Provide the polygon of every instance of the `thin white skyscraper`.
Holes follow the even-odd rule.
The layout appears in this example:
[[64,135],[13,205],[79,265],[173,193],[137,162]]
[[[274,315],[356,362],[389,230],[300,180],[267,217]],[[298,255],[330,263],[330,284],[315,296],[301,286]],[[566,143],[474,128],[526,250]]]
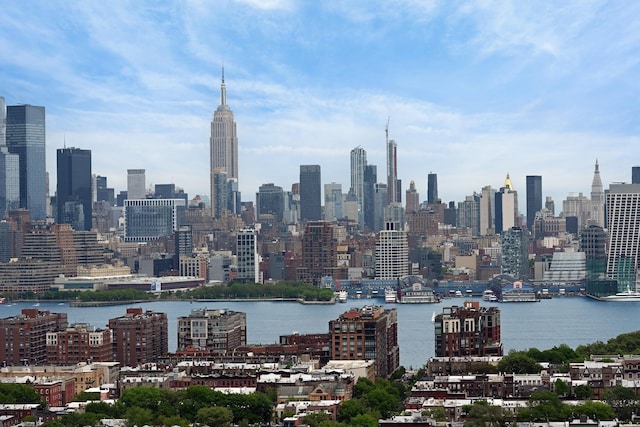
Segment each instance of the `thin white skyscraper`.
[[222,171],[226,173],[228,179],[238,181],[238,142],[236,130],[236,124],[233,113],[227,104],[226,95],[226,88],[224,78],[224,67],[222,71],[221,95],[220,104],[214,113],[211,123],[210,150],[210,192],[212,207],[212,212],[215,212],[215,197],[216,188],[214,180],[214,171]]
[[355,195],[358,205],[359,215],[359,221],[362,225],[364,221],[364,209],[365,187],[365,182],[364,177],[367,164],[366,151],[361,147],[359,146],[351,150],[351,187],[350,191]]
[[393,140],[388,140],[388,126],[387,129],[387,139],[386,143],[387,165],[387,178],[388,200],[389,204],[398,202],[397,191],[397,143]]
[[604,228],[604,207],[605,199],[604,190],[600,174],[598,161],[596,160],[591,192],[591,214],[590,223]]

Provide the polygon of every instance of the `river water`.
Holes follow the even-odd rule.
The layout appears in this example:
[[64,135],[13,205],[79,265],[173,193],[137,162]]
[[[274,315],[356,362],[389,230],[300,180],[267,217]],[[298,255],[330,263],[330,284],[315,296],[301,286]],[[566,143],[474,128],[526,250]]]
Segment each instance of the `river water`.
[[[443,307],[462,304],[467,298],[450,298],[435,304],[385,304],[382,299],[350,299],[347,303],[330,305],[305,305],[294,302],[226,302],[152,302],[139,304],[83,308],[43,302],[37,307],[41,310],[68,313],[68,323],[86,323],[99,328],[106,328],[109,319],[124,315],[127,307],[139,307],[167,314],[169,325],[169,351],[174,352],[177,346],[177,317],[189,315],[192,309],[228,309],[247,313],[247,339],[250,344],[267,344],[279,342],[279,336],[294,332],[305,333],[328,333],[328,322],[352,307],[361,307],[367,304],[377,304],[397,309],[401,365],[410,368],[422,367],[429,358],[434,356],[434,327],[431,320],[433,312],[440,313]],[[640,330],[640,302],[601,302],[584,297],[569,296],[555,298],[533,303],[497,303],[481,301],[481,305],[498,306],[501,312],[501,333],[505,352],[511,349],[521,350],[533,347],[543,350],[565,343],[572,348],[597,341],[605,341],[622,333]],[[32,303],[19,303],[0,306],[0,317],[7,317],[20,313],[21,309],[34,307]]]

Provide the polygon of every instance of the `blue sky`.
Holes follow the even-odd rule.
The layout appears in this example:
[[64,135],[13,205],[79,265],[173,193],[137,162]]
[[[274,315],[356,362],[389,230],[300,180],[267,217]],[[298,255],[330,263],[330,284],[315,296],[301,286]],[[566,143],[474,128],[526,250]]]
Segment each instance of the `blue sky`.
[[397,141],[399,174],[406,189],[412,179],[425,200],[427,173],[437,172],[441,199],[458,201],[487,185],[500,188],[508,172],[516,190],[525,195],[525,175],[543,175],[543,195],[554,197],[557,212],[568,193],[589,193],[595,160],[599,160],[603,183],[630,181],[631,167],[640,164],[640,2],[616,1],[422,1],[418,0],[342,1],[245,0],[239,1],[52,1],[4,2],[0,20],[0,93],[9,105],[25,103],[47,107],[47,169],[50,173],[51,193],[55,191],[55,150],[65,145],[92,150],[94,173],[108,177],[109,186],[126,190],[126,168],[146,168],[147,185],[173,182],[191,195],[208,193],[209,137],[211,116],[219,103],[220,69],[224,62],[228,101],[238,125],[240,185],[244,200],[253,200],[260,184],[272,182],[287,189],[298,180],[300,164],[321,164],[323,183],[341,182],[345,193],[349,187],[349,151],[359,145],[367,151],[369,163],[378,165],[379,182],[385,182],[384,129],[389,118],[389,137]]

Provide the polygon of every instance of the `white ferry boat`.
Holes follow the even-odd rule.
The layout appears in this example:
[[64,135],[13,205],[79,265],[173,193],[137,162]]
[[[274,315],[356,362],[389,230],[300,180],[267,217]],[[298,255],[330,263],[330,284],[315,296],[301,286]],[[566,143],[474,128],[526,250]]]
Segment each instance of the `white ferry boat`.
[[346,290],[341,290],[338,292],[337,299],[339,303],[346,303],[347,301],[348,294]]
[[411,287],[404,289],[400,292],[400,298],[399,302],[404,304],[409,303],[435,303],[440,301],[435,294],[432,289],[424,286],[420,283],[416,282]]
[[389,289],[385,289],[385,303],[396,303],[397,301],[397,293],[395,289],[391,289],[387,288]]
[[631,290],[628,286],[625,291],[616,293],[617,294],[607,296],[600,298],[604,301],[640,301],[640,293],[636,290]]
[[495,294],[492,290],[488,289],[489,290],[485,290],[482,295],[482,299],[485,301],[492,301],[494,302],[498,300],[497,296]]

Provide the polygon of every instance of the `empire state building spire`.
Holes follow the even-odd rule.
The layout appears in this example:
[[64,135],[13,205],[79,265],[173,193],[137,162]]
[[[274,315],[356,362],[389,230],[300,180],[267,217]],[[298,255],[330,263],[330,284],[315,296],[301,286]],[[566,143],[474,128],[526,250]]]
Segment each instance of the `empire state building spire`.
[[211,123],[210,150],[210,183],[212,212],[214,216],[219,217],[221,212],[234,204],[228,201],[236,199],[228,194],[226,182],[234,182],[237,188],[238,176],[238,142],[234,117],[233,113],[227,104],[226,89],[223,66],[221,85],[220,104],[215,111]]

